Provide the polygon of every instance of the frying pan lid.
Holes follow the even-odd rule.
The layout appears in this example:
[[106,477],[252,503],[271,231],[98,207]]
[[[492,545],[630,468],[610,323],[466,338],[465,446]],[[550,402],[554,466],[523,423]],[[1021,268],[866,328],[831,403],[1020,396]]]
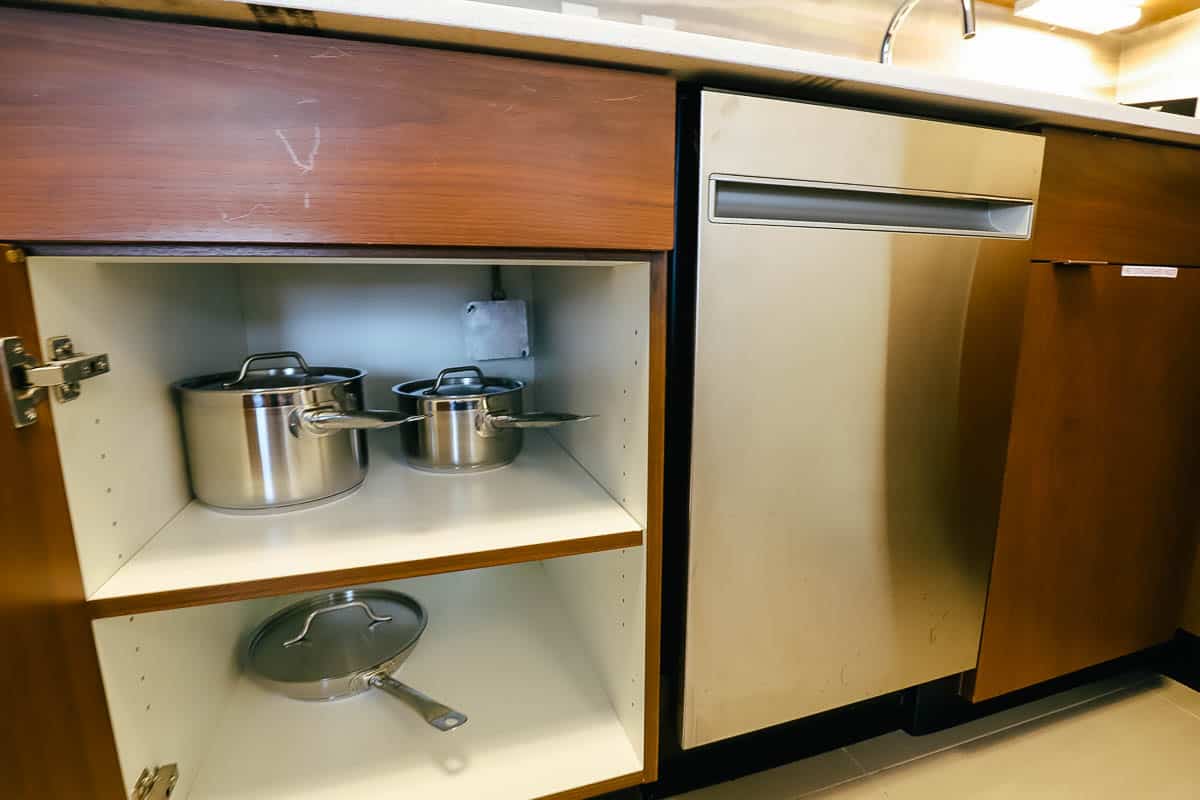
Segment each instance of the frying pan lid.
[[346,677],[377,668],[415,644],[426,626],[426,613],[414,598],[398,592],[380,589],[339,591],[304,600],[287,607],[262,623],[251,636],[247,648],[248,666],[264,677],[278,682],[299,683]]

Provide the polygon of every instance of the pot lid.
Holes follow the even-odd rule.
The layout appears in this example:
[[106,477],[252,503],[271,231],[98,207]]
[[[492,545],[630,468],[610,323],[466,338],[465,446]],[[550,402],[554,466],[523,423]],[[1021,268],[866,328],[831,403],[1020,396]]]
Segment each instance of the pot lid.
[[[412,381],[392,387],[395,393],[407,395],[437,397],[469,397],[499,394],[522,389],[524,385],[520,380],[505,378],[486,376],[478,366],[448,367],[438,373],[437,378]],[[453,373],[472,373],[468,375],[453,375]]]
[[371,589],[339,591],[293,604],[266,620],[252,635],[247,650],[248,666],[263,677],[278,682],[301,683],[346,677],[377,668],[415,644],[427,624],[424,610],[414,598],[396,591]]
[[[291,351],[253,354],[244,360],[239,370],[190,378],[178,383],[179,388],[194,391],[216,391],[249,392],[288,389],[339,382],[362,377],[365,372],[351,368],[310,366],[299,353]],[[294,359],[299,365],[295,366],[249,369],[254,362],[279,359]]]

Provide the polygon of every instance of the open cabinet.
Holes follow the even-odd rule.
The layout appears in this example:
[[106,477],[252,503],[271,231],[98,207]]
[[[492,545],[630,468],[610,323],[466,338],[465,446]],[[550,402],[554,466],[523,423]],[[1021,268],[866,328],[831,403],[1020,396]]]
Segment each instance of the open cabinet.
[[[20,686],[0,734],[0,796],[114,799],[130,795],[144,768],[177,764],[176,798],[367,796],[581,798],[655,779],[657,760],[665,255],[673,243],[674,83],[668,76],[402,45],[5,7],[0,72],[19,111],[1,121],[0,337],[19,337],[29,357],[51,359],[46,337],[68,335],[79,352],[106,353],[112,371],[83,382],[78,400],[36,404],[37,421],[22,428],[0,423],[1,612],[13,658],[0,659],[7,686]],[[527,301],[529,357],[481,363],[487,374],[526,381],[525,408],[597,415],[573,428],[529,432],[518,460],[503,469],[466,476],[426,475],[406,467],[395,431],[370,432],[368,477],[357,490],[330,503],[268,516],[215,512],[194,499],[172,381],[236,368],[250,351],[297,350],[315,364],[364,368],[367,408],[397,409],[390,386],[469,362],[462,327],[465,304],[490,298],[495,266],[510,297]],[[265,694],[240,666],[239,640],[277,606],[331,589],[396,584],[426,606],[429,628],[397,677],[460,708],[471,722],[455,733],[439,734],[390,698],[365,696],[316,705]]]
[[[582,797],[652,779],[657,725],[661,399],[663,258],[629,254],[594,258],[30,257],[26,263],[39,341],[66,332],[80,350],[107,353],[112,372],[84,382],[77,400],[50,404],[55,440],[120,771],[128,795],[145,768],[177,764],[176,798],[328,798],[369,795],[457,798]],[[588,422],[526,433],[524,450],[509,466],[476,474],[429,474],[407,467],[394,429],[369,433],[370,469],[361,488],[329,502],[271,513],[229,513],[209,508],[193,497],[173,381],[236,368],[247,353],[296,349],[314,363],[364,368],[367,406],[394,408],[389,386],[468,361],[462,327],[466,305],[490,295],[495,265],[509,296],[527,301],[531,348],[527,358],[481,362],[487,374],[526,380],[525,407],[595,414]],[[409,593],[426,607],[430,625],[397,677],[467,713],[465,728],[442,734],[380,691],[329,702],[304,702],[273,693],[248,675],[239,656],[247,633],[278,608],[326,589],[382,585]]]

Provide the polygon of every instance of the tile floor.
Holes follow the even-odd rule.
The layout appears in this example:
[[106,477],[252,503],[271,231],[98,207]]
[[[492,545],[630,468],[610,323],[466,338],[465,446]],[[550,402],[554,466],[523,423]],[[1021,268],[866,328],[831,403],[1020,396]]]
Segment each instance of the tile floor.
[[896,732],[818,756],[684,795],[676,800],[927,800],[1073,799],[1120,800],[1139,798],[1194,800],[1200,797],[1200,694],[1170,679],[1146,673],[1137,673],[1079,688],[922,738]]

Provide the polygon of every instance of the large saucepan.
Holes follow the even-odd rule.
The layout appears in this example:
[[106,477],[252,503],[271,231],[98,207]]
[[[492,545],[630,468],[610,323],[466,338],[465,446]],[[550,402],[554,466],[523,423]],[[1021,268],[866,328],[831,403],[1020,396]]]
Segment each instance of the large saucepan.
[[411,381],[393,387],[401,414],[420,418],[423,422],[402,429],[401,434],[407,460],[414,468],[438,472],[478,471],[502,466],[513,461],[522,449],[522,429],[551,427],[568,422],[587,420],[592,417],[566,413],[523,410],[524,383],[520,380],[485,376],[478,366],[460,366],[442,370],[435,379]]
[[[191,378],[174,384],[181,397],[181,410],[193,491],[202,502],[221,508],[240,510],[280,508],[329,498],[357,487],[364,480],[369,463],[365,429],[386,428],[420,420],[421,416],[388,411],[363,410],[362,370],[341,367],[309,366],[298,352],[255,353],[244,360],[240,370]],[[296,366],[250,369],[258,361],[292,359]]]
[[287,696],[304,700],[332,700],[354,695],[378,688],[410,705],[430,725],[444,733],[465,725],[467,717],[391,677],[414,649],[428,622],[422,605],[409,595],[385,589],[340,590],[293,604],[264,621],[250,634],[242,654],[243,665],[264,686]]

